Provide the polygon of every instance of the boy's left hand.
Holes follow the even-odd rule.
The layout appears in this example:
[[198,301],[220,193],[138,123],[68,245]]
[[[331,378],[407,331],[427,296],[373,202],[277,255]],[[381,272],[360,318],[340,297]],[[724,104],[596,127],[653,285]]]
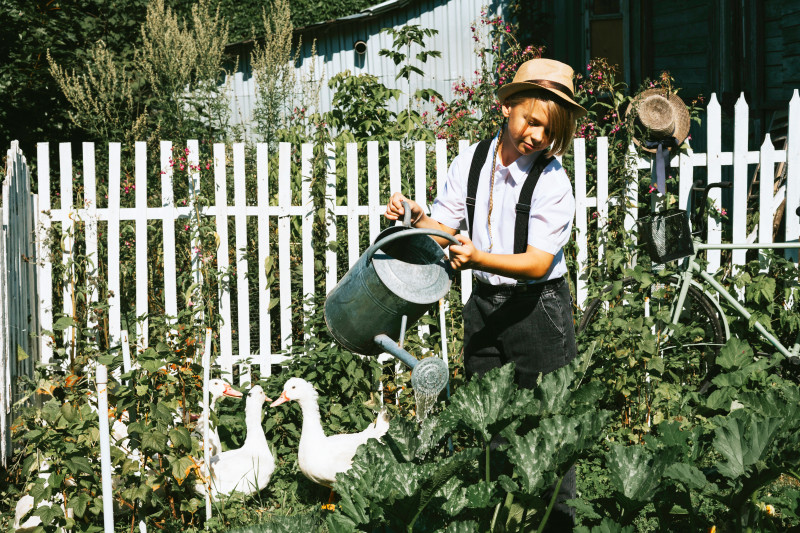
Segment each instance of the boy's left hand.
[[478,263],[481,251],[477,249],[469,238],[460,234],[456,234],[455,237],[462,244],[458,245],[453,244],[449,246],[449,250],[450,264],[453,269],[457,271],[470,268],[474,268]]

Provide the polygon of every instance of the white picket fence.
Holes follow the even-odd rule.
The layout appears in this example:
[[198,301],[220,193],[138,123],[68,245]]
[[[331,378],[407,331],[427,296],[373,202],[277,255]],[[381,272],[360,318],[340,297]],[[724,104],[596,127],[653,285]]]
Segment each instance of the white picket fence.
[[[266,145],[257,145],[255,162],[247,162],[244,144],[214,145],[210,175],[200,171],[198,141],[188,141],[188,163],[192,169],[186,175],[190,192],[199,190],[202,179],[214,179],[216,205],[204,208],[201,216],[214,217],[219,238],[217,269],[228,269],[228,250],[235,249],[237,325],[232,324],[231,294],[223,290],[219,295],[219,311],[222,318],[218,363],[223,374],[246,362],[261,366],[261,375],[269,375],[271,364],[280,364],[286,357],[272,352],[273,338],[283,351],[291,343],[292,283],[299,283],[305,295],[315,292],[310,181],[314,146],[304,143],[300,148],[302,187],[299,204],[292,203],[291,146],[285,143],[278,146],[277,205],[270,205],[268,193],[271,187]],[[12,240],[23,241],[31,235],[35,221],[40,237],[58,221],[63,235],[64,262],[70,258],[73,226],[78,219],[85,222],[86,255],[97,257],[99,221],[107,221],[108,285],[110,290],[109,329],[112,346],[120,344],[122,310],[119,295],[120,222],[135,222],[136,293],[134,314],[141,316],[149,313],[147,264],[157,253],[163,253],[164,307],[168,316],[178,315],[175,255],[175,221],[179,218],[191,223],[191,207],[175,201],[172,143],[162,141],[158,160],[149,162],[145,143],[134,144],[135,207],[120,207],[121,144],[108,143],[108,198],[107,207],[97,207],[96,145],[83,143],[81,166],[76,165],[69,143],[58,145],[59,199],[73,199],[73,176],[80,167],[84,191],[81,205],[66,205],[49,197],[52,176],[49,144],[39,143],[37,153],[38,207],[23,221],[5,215],[11,205],[36,205],[36,199],[21,201],[4,191],[4,227],[9,269],[27,253],[11,247]],[[800,221],[794,214],[794,206],[800,205],[800,98],[796,90],[789,104],[788,148],[776,151],[768,135],[758,151],[748,149],[748,107],[743,96],[736,105],[734,150],[722,152],[721,109],[713,94],[707,107],[708,153],[686,153],[672,158],[670,164],[680,172],[679,205],[687,206],[695,167],[706,167],[708,182],[720,182],[723,166],[733,167],[733,242],[746,242],[745,216],[750,165],[760,164],[760,221],[772,221],[776,203],[787,199],[786,240],[797,240],[800,235]],[[333,146],[327,146],[327,197],[336,199],[336,165],[345,165],[346,178],[345,206],[330,200],[325,208],[338,219],[346,218],[347,261],[350,266],[359,258],[359,223],[367,216],[370,242],[378,235],[387,198],[379,196],[379,142],[366,142],[366,153],[359,153],[357,144],[346,145],[344,161],[336,161]],[[575,273],[577,306],[582,307],[587,297],[587,281],[582,271],[588,260],[589,227],[590,212],[596,209],[600,228],[607,222],[609,203],[622,200],[608,197],[608,138],[596,139],[597,168],[595,197],[587,196],[587,147],[583,138],[574,140],[576,214],[575,223],[579,271]],[[36,295],[35,327],[50,330],[53,325],[53,274],[40,238],[37,257],[38,271],[17,282],[3,276],[6,294]],[[435,175],[438,186],[442,187],[449,163],[445,141],[434,142],[435,168],[427,168],[429,144],[418,142],[413,145],[414,171],[410,196],[425,205],[429,177]],[[271,331],[268,307],[272,295],[268,289],[264,263],[270,255],[278,255],[280,332]],[[250,301],[246,247],[247,220],[257,219],[258,273],[257,301]],[[291,219],[300,217],[302,229],[302,279],[292,280],[290,251]],[[388,149],[389,191],[401,190],[401,142],[389,142]],[[16,190],[20,181],[27,183],[24,159],[13,144],[5,190]],[[161,207],[147,206],[147,180],[156,166],[161,175]],[[635,157],[627,205],[638,205],[636,177],[640,169],[650,169],[651,159]],[[326,251],[326,293],[344,273],[337,270],[337,252]],[[256,170],[257,200],[254,206],[246,202],[245,168]],[[148,249],[147,224],[163,225],[163,249]],[[788,181],[774,197],[772,177],[776,163],[787,163]],[[16,351],[11,336],[3,345],[3,368],[14,365]],[[54,350],[49,338],[42,337],[36,360],[50,362]],[[358,174],[366,164],[367,203],[359,204]],[[723,231],[717,222],[709,217],[709,242],[719,242]],[[229,160],[232,166],[234,201],[228,205],[226,192]],[[767,243],[772,239],[771,224],[761,224],[756,240]],[[271,220],[277,221],[277,250],[272,250],[267,229]],[[148,346],[147,322],[137,330],[138,349]],[[461,274],[462,300],[471,292],[471,275]],[[720,266],[720,251],[708,251],[710,271]],[[72,297],[67,286],[63,298],[65,314],[72,315]],[[625,221],[625,229],[632,229],[638,216],[634,207]],[[6,328],[30,331],[34,325],[23,320]],[[330,240],[337,240],[335,221],[328,225]],[[734,263],[744,262],[744,252],[733,252]],[[235,222],[233,240],[228,233],[228,220]],[[249,379],[246,365],[241,366],[241,379]],[[258,349],[252,350],[251,336],[256,336]],[[5,391],[13,374],[6,372]],[[7,399],[1,411],[10,413]],[[234,334],[239,350],[234,353]],[[460,150],[469,144],[461,140]]]

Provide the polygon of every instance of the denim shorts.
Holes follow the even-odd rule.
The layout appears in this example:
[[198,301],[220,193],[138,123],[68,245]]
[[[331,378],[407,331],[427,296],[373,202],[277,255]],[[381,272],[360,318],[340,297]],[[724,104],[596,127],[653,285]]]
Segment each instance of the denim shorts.
[[523,388],[533,388],[540,374],[546,374],[571,362],[576,357],[576,349],[571,297],[568,283],[563,277],[548,282],[525,285],[507,286],[492,286],[477,282],[473,284],[473,293],[464,307],[464,359],[466,376],[482,375],[488,371],[511,362],[515,363],[517,385]]

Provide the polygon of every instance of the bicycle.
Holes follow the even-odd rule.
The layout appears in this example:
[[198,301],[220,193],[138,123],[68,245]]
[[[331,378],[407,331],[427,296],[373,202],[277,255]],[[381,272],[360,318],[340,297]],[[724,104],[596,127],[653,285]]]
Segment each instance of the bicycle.
[[[711,380],[716,373],[715,360],[720,349],[731,336],[730,324],[721,303],[713,296],[714,292],[741,317],[749,321],[752,314],[698,262],[698,255],[705,250],[766,249],[787,249],[800,247],[797,242],[709,244],[703,241],[708,192],[714,187],[729,188],[733,184],[728,182],[713,183],[704,187],[697,181],[692,188],[693,194],[702,190],[702,199],[696,205],[692,231],[689,226],[689,211],[674,209],[639,219],[639,233],[642,244],[653,262],[663,264],[675,260],[680,261],[674,273],[647,271],[637,267],[635,275],[609,284],[598,297],[589,302],[577,328],[578,336],[594,329],[597,334],[609,333],[603,329],[609,326],[642,330],[639,320],[650,326],[652,337],[642,338],[643,345],[650,344],[651,352],[663,356],[680,349],[681,358],[669,357],[672,366],[671,370],[683,384],[690,384],[702,392],[709,388]],[[751,326],[791,363],[800,362],[800,333],[790,349],[760,322],[756,320]]]

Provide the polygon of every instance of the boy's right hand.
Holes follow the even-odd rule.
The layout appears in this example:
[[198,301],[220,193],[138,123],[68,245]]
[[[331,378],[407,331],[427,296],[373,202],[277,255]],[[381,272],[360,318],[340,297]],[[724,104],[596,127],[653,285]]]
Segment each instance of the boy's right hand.
[[407,202],[411,210],[410,221],[417,221],[424,212],[420,205],[398,192],[392,194],[389,200],[385,214],[385,218],[395,221],[398,220],[402,220],[405,212],[402,202]]

